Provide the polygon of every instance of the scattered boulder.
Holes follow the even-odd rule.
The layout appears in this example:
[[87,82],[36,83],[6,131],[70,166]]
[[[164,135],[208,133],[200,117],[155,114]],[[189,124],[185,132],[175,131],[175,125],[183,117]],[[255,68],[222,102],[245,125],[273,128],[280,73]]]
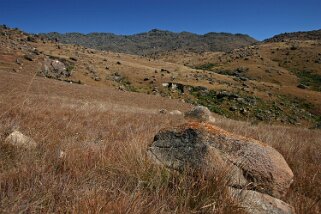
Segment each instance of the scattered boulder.
[[66,68],[64,64],[65,63],[63,63],[58,60],[52,60],[51,63],[52,67],[57,71],[59,72],[63,72],[67,69]]
[[242,81],[248,81],[248,78],[244,77],[240,77],[238,78]]
[[67,155],[67,153],[66,152],[62,150],[58,150],[58,158],[61,159],[66,159]]
[[31,148],[35,148],[37,145],[35,141],[31,138],[25,135],[18,131],[14,131],[5,139],[5,143],[11,144],[12,145],[16,147]]
[[230,99],[234,99],[239,98],[239,95],[231,93],[231,92],[224,91],[220,91],[217,95],[217,98],[220,99],[226,98]]
[[185,112],[184,116],[186,120],[193,121],[204,122],[208,122],[210,120],[211,114],[211,113],[207,107],[201,106],[197,106],[195,107],[189,111]]
[[75,62],[79,60],[78,59],[77,57],[72,57],[74,56],[70,57],[70,60],[75,61]]
[[182,93],[186,92],[185,91],[185,85],[180,83],[177,83],[169,82],[167,83],[162,83],[163,88],[164,87],[166,87],[170,90],[175,91]]
[[159,109],[159,113],[163,114],[167,114],[169,112],[165,109],[161,109],[160,111]]
[[235,135],[228,132],[208,123],[189,122],[177,127],[161,130],[154,138],[154,140],[148,149],[150,156],[159,163],[169,168],[181,171],[187,168],[191,168],[195,170],[204,170],[210,174],[225,173],[228,181],[228,186],[240,189],[254,190],[278,198],[285,194],[293,180],[293,174],[291,170],[281,154],[271,147],[263,143],[256,140]]
[[117,72],[116,72],[112,75],[113,77],[112,76],[113,80],[117,82],[121,82],[124,78],[122,75]]
[[297,87],[301,89],[307,89],[309,87],[307,85],[300,83]]
[[24,58],[29,61],[33,61],[35,57],[34,56],[30,54],[26,54],[25,56],[24,54]]
[[252,214],[294,214],[295,212],[293,207],[279,199],[269,196],[269,195],[250,190],[244,190],[233,188],[228,188],[228,191],[231,197],[236,200],[247,213]]
[[118,90],[122,91],[126,91],[126,87],[122,85],[121,84],[118,88]]
[[28,42],[36,42],[36,38],[33,36],[28,36],[27,39]]
[[[67,69],[65,63],[60,60],[56,59],[53,59],[45,58],[43,65],[41,74],[49,78],[59,79],[69,77],[71,76],[71,69]],[[72,65],[69,66],[72,67]]]
[[100,81],[102,79],[100,77],[96,76],[95,76],[92,78],[96,81]]
[[236,70],[237,72],[242,73],[249,71],[249,68],[245,67],[238,67]]
[[237,111],[239,109],[235,106],[232,106],[228,109],[231,111]]
[[174,111],[170,111],[169,114],[172,115],[182,115],[183,113],[181,111],[177,110],[172,110]]
[[23,63],[21,59],[19,57],[18,59],[17,57],[16,62],[18,65],[22,65]]

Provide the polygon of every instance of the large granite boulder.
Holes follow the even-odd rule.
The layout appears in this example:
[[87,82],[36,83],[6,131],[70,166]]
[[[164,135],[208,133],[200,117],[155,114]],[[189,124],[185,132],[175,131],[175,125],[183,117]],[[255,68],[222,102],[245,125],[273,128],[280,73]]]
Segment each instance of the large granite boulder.
[[269,196],[273,198],[279,198],[285,194],[293,180],[293,174],[291,170],[281,154],[269,145],[253,139],[240,136],[230,133],[211,124],[202,122],[188,122],[177,127],[161,130],[155,137],[148,149],[149,156],[157,162],[171,169],[182,171],[188,168],[194,170],[200,170],[208,176],[211,176],[219,174],[224,176],[227,186],[240,190],[249,190]]

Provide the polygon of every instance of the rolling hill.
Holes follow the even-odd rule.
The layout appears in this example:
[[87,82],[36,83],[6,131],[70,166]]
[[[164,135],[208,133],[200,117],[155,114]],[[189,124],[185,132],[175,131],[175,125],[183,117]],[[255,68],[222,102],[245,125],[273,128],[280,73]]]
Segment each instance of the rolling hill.
[[50,40],[40,35],[30,35],[16,29],[2,28],[1,35],[0,70],[29,74],[73,83],[103,87],[111,87],[119,90],[142,93],[179,100],[186,103],[205,105],[213,112],[226,117],[241,120],[246,120],[255,123],[262,122],[297,125],[309,127],[320,127],[321,102],[320,83],[320,57],[321,45],[319,41],[315,40],[280,42],[260,43],[226,52],[203,52],[199,53],[180,50],[173,50],[145,57],[137,55],[96,50],[77,45],[65,44]]

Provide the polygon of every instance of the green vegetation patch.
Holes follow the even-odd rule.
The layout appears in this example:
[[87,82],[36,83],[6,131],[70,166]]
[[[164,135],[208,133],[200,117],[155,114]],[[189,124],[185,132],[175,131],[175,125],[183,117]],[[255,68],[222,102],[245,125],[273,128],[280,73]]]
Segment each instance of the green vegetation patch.
[[212,63],[208,63],[206,64],[205,64],[193,67],[196,69],[205,70],[210,70],[217,65]]
[[211,111],[229,118],[238,119],[244,119],[252,121],[276,122],[276,121],[287,124],[298,124],[304,121],[308,122],[310,124],[317,124],[317,116],[311,113],[314,107],[312,104],[298,98],[289,96],[279,96],[274,100],[264,100],[254,96],[250,96],[244,93],[236,93],[224,91],[204,90],[200,90],[195,88],[190,91],[191,95],[195,98],[194,103],[208,107]]
[[298,71],[300,72],[296,72],[296,74],[299,78],[300,79],[300,83],[305,85],[310,86],[311,89],[317,91],[321,91],[321,75],[314,73],[310,71]]

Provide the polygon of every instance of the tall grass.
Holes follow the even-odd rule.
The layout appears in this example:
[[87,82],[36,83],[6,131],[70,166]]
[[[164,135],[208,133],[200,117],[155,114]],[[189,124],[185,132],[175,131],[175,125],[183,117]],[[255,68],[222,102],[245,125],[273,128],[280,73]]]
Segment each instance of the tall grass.
[[[79,86],[75,86],[37,78],[30,88],[27,99],[24,92],[28,82],[19,77],[1,76],[0,83],[0,213],[156,213],[243,213],[242,209],[229,198],[224,187],[224,181],[221,176],[206,177],[200,172],[193,176],[172,172],[154,164],[146,155],[146,148],[160,128],[176,125],[182,122],[181,116],[161,115],[157,113],[160,108],[185,110],[188,106],[172,101],[164,101],[156,97],[112,91],[97,90]],[[295,173],[295,180],[284,200],[292,204],[298,213],[320,213],[321,171],[321,131],[288,127],[261,125],[253,126],[247,123],[218,118],[217,124],[225,129],[269,143],[282,153]],[[35,150],[17,149],[3,143],[6,136],[16,129],[33,138],[39,144]],[[66,152],[66,157],[59,157],[60,150]]]

